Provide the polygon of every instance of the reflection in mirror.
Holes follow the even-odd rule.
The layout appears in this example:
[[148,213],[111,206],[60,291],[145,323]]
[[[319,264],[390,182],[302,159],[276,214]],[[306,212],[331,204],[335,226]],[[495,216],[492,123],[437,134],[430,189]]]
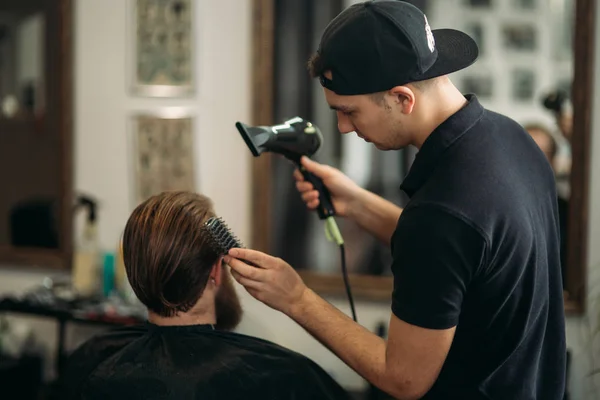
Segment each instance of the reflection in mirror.
[[10,9],[3,8],[4,1],[0,5],[0,179],[2,190],[0,198],[0,248],[30,248],[59,249],[59,217],[60,175],[60,147],[59,132],[46,123],[45,101],[47,64],[46,59],[46,18],[42,9],[34,10],[29,7],[19,8],[18,4],[7,2],[14,7]]
[[[566,266],[567,212],[570,196],[571,149],[570,144],[572,126],[571,87],[574,71],[572,40],[574,0],[558,0],[477,2],[464,0],[421,0],[412,2],[425,12],[433,29],[454,28],[467,32],[479,43],[480,59],[471,67],[451,75],[451,79],[463,93],[475,93],[486,108],[509,116],[524,126],[546,154],[556,173],[562,237],[562,259]],[[325,142],[314,159],[339,168],[360,185],[403,207],[408,199],[399,188],[416,154],[416,148],[384,152],[378,150],[353,134],[340,135],[336,126],[336,117],[326,103],[318,81],[308,79],[305,67],[308,55],[317,48],[320,34],[330,19],[353,2],[311,1],[310,7],[294,2],[275,1],[275,73],[276,77],[273,124],[298,115],[311,121],[321,129]],[[295,188],[292,176],[293,166],[276,156],[271,163],[271,197],[269,210],[272,214],[269,249],[271,253],[284,259],[296,268],[323,276],[339,276],[339,248],[326,240],[322,222],[314,214],[308,214]],[[351,222],[337,219],[346,243],[347,268],[349,273],[382,277],[391,276],[391,258],[389,249]]]
[[31,13],[11,11],[4,11],[0,9],[0,99],[2,99],[2,118],[30,118],[36,115],[42,115],[44,108],[44,31],[45,27],[44,15],[40,12]]

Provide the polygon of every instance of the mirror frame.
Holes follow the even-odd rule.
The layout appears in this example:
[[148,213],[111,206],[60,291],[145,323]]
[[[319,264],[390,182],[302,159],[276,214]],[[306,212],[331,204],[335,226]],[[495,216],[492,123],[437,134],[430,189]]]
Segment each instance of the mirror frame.
[[[568,262],[565,293],[565,312],[569,315],[579,315],[585,313],[587,289],[587,253],[591,133],[593,89],[594,65],[596,0],[575,0],[575,26],[573,51],[574,71],[572,90],[573,111],[572,159],[579,161],[572,164],[571,179],[571,196],[569,204],[569,217],[567,254]],[[252,23],[252,125],[272,125],[278,121],[273,121],[275,83],[273,82],[274,60],[275,0],[253,0]],[[272,219],[270,170],[273,155],[266,153],[252,160],[252,195],[251,247],[268,253],[271,235],[270,228]],[[355,299],[371,301],[390,301],[394,278],[369,275],[350,275],[349,280]],[[346,296],[342,275],[326,275],[310,271],[299,271],[306,284],[321,295],[334,296]]]
[[[48,122],[56,125],[59,136],[60,148],[60,186],[59,239],[60,247],[56,249],[22,248],[17,249],[9,246],[0,246],[0,266],[20,266],[18,267],[70,270],[72,261],[73,181],[73,150],[73,137],[72,133],[73,107],[73,5],[72,0],[54,0],[37,3],[44,6],[44,11],[48,19],[44,44],[48,50],[49,45],[58,43],[58,51],[54,55],[49,55],[47,49],[45,58],[48,84],[55,85],[46,92],[46,104],[55,104],[54,110],[58,115],[48,115]],[[57,93],[57,97],[50,98],[50,93]],[[20,0],[20,4],[29,2]]]
[[588,237],[590,164],[591,156],[590,152],[592,131],[592,112],[594,88],[596,4],[596,0],[575,0],[575,27],[573,48],[574,76],[572,87],[573,125],[571,148],[572,160],[579,160],[572,163],[570,179],[571,189],[569,204],[567,251],[567,269],[565,299],[565,311],[571,315],[580,315],[585,313],[587,303]]

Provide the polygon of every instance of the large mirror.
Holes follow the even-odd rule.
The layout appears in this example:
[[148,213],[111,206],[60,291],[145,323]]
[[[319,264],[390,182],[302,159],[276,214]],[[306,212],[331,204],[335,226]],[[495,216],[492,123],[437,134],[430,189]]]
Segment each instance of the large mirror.
[[23,0],[1,0],[0,5],[0,184],[2,191],[0,198],[0,265],[40,266],[55,268],[68,268],[70,264],[71,234],[71,84],[71,0],[49,1]]
[[[481,53],[478,62],[466,70],[450,75],[452,80],[463,93],[475,93],[485,107],[509,116],[527,128],[555,169],[563,243],[561,250],[564,280],[565,307],[568,313],[580,313],[584,311],[586,258],[591,93],[593,69],[594,0],[413,0],[413,4],[425,11],[432,28],[455,28],[468,32],[479,44]],[[407,199],[399,187],[415,156],[417,149],[409,148],[401,151],[381,152],[354,135],[339,135],[335,115],[327,105],[318,82],[309,78],[305,66],[309,56],[317,47],[320,36],[327,23],[344,8],[355,2],[350,0],[255,0],[254,45],[254,124],[274,124],[295,116],[306,118],[321,128],[325,143],[313,158],[341,169],[359,184],[403,207]],[[253,247],[283,258],[300,271],[309,286],[325,295],[344,295],[339,249],[326,239],[323,224],[316,215],[308,214],[295,189],[292,177],[293,166],[281,157],[267,155],[253,160],[254,174],[253,215],[258,216],[253,222]],[[345,240],[347,265],[354,297],[375,300],[389,300],[392,288],[390,250],[351,223],[338,219]]]

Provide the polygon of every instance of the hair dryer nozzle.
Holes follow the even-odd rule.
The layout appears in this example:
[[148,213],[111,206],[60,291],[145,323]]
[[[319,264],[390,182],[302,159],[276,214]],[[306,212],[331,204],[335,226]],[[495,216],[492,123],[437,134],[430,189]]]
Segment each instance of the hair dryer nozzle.
[[243,139],[246,144],[249,148],[253,156],[258,157],[263,151],[259,151],[258,147],[254,144],[253,137],[261,132],[254,132],[254,136],[250,131],[252,128],[245,124],[240,122],[236,122],[236,127]]

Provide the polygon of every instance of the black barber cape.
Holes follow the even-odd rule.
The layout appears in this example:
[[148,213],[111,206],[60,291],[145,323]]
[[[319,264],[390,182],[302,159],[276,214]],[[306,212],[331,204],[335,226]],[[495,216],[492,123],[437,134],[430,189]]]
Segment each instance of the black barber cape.
[[122,399],[131,400],[178,399],[200,399],[204,400],[219,399],[295,399],[349,399],[349,395],[323,370],[315,363],[304,356],[261,339],[234,333],[215,330],[209,325],[161,327],[148,323],[141,326],[117,329],[93,338],[84,344],[71,355],[61,379],[61,387],[65,394],[60,398],[79,399]]

